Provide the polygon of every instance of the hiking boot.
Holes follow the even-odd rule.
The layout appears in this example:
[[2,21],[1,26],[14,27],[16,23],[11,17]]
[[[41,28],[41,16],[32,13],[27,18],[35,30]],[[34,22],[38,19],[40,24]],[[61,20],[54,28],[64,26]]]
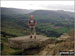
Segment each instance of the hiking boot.
[[32,39],[32,36],[29,37]]

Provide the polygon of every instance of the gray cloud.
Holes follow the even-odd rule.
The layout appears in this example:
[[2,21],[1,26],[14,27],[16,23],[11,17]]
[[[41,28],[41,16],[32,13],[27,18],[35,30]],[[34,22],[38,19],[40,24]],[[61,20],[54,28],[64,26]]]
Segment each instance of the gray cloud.
[[74,1],[1,1],[1,7],[8,7],[15,8],[28,9],[39,10],[37,9],[50,10],[63,10],[70,11],[74,11]]
[[60,10],[72,11],[74,11],[74,6],[72,5],[40,5],[48,9]]

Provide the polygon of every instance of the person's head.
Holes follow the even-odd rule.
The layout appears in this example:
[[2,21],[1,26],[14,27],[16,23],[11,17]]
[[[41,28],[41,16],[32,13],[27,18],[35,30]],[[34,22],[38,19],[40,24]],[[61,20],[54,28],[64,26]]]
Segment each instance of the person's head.
[[33,19],[35,17],[32,15],[30,15],[30,19]]

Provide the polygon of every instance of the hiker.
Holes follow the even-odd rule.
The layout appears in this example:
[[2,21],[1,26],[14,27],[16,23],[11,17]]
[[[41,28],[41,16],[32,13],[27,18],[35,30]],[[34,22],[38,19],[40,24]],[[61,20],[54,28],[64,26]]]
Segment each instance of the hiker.
[[36,25],[36,21],[34,20],[34,16],[32,14],[30,17],[30,21],[29,19],[28,25],[30,29],[30,38],[32,38],[32,31],[34,33],[34,37],[36,40],[36,33],[35,29]]

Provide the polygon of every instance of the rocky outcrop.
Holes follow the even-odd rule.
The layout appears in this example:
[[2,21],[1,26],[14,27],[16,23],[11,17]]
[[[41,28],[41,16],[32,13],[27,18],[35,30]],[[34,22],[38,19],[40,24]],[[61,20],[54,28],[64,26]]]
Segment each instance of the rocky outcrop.
[[36,39],[33,38],[31,39],[30,40],[29,36],[19,37],[14,38],[10,38],[8,39],[9,47],[15,48],[26,49],[32,48],[43,47],[50,43],[50,39],[44,36],[39,35],[38,34]]
[[57,40],[64,40],[71,37],[66,33],[64,33],[59,37],[58,36]]

